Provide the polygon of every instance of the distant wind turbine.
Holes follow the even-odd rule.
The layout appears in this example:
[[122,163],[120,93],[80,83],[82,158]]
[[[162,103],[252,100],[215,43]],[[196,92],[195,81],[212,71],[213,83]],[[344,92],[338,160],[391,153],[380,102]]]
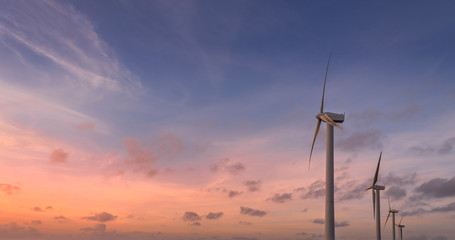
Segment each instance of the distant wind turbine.
[[320,111],[316,116],[318,120],[316,129],[310,153],[309,162],[309,166],[311,162],[311,158],[314,146],[320,127],[322,120],[327,124],[326,147],[326,191],[325,198],[326,196],[325,209],[325,240],[335,240],[335,231],[334,208],[334,139],[334,135],[333,126],[340,128],[343,128],[336,123],[340,123],[344,122],[344,114],[339,114],[328,112],[323,112],[325,90],[327,75],[331,57],[332,53],[331,51],[329,58],[326,69],[324,80],[323,90]]
[[395,214],[399,212],[399,210],[393,209],[391,207],[390,201],[390,197],[388,197],[389,211],[384,227],[384,229],[385,229],[387,222],[390,216],[391,213],[392,215],[392,224],[393,240],[395,240],[395,224],[396,226],[395,221]]
[[400,238],[400,240],[403,240],[402,228],[406,227],[404,226],[406,225],[401,225],[401,223],[403,219],[403,217],[402,217],[399,223],[400,224],[395,225],[399,228]]
[[373,181],[373,184],[367,189],[366,190],[372,189],[373,207],[373,215],[375,219],[376,217],[376,232],[377,240],[381,240],[381,236],[380,209],[380,190],[384,190],[385,186],[376,185],[377,179],[378,181],[378,175],[382,153],[381,151],[379,158],[375,174]]

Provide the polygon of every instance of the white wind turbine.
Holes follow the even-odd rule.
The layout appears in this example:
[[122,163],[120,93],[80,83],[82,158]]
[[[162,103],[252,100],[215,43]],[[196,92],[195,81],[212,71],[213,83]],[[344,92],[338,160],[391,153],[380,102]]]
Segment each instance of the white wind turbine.
[[310,153],[309,163],[310,165],[313,150],[314,146],[320,127],[322,120],[327,124],[326,147],[326,190],[325,215],[325,240],[335,240],[335,231],[334,208],[334,139],[334,135],[333,126],[340,128],[342,127],[336,123],[340,123],[344,122],[344,114],[339,114],[328,112],[323,111],[325,89],[327,74],[332,54],[331,51],[327,65],[326,70],[324,81],[321,105],[320,111],[316,116],[318,121],[312,145]]
[[403,216],[400,221],[396,226],[399,228],[400,240],[403,240],[402,228],[406,227],[404,226],[406,225],[401,225],[401,223],[403,219]]
[[391,208],[390,199],[388,196],[389,212],[384,226],[384,230],[385,229],[387,222],[390,216],[391,213],[392,215],[392,224],[393,240],[395,240],[395,224],[396,226],[395,221],[395,214],[399,212],[399,210],[393,209]]
[[378,175],[382,153],[381,151],[379,158],[377,166],[375,175],[373,180],[373,184],[367,189],[366,190],[372,189],[373,205],[373,215],[375,219],[376,217],[376,232],[377,240],[381,240],[381,236],[380,215],[380,190],[384,190],[385,186],[376,185],[377,179],[378,181]]

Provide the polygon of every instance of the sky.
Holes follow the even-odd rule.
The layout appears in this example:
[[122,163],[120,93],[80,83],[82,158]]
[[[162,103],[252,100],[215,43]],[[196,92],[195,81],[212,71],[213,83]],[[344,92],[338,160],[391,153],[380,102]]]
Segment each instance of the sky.
[[[337,239],[372,240],[375,236],[371,194],[364,190],[371,185],[380,151],[382,155],[378,184],[386,186],[381,193],[381,226],[388,214],[388,198],[392,207],[401,210],[395,220],[402,219],[404,238],[414,240],[455,240],[455,124],[455,47],[455,1],[274,1],[138,0],[128,1],[112,0],[44,1],[0,0],[0,239],[53,240],[107,239],[224,240],[320,240],[324,233],[325,158],[325,123],[317,139],[310,167],[308,161],[319,112],[325,70],[329,55],[333,52],[328,72],[324,111],[346,114],[342,129],[335,129],[335,215]],[[393,239],[390,221],[383,231],[383,239]]]

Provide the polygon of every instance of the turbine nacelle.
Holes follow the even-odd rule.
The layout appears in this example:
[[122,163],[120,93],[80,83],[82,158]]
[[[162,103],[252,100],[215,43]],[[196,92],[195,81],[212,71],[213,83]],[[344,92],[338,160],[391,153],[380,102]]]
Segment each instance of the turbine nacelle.
[[345,116],[344,114],[340,114],[329,112],[322,112],[316,115],[316,117],[317,119],[325,122],[330,124],[330,121],[327,121],[327,117],[331,120],[336,123],[343,123],[344,121]]

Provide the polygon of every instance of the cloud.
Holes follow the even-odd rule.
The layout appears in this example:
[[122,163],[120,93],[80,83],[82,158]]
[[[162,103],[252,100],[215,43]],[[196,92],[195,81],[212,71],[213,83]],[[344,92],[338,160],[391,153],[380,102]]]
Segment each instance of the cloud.
[[318,219],[314,219],[313,218],[312,223],[319,224],[324,224],[325,222],[325,220],[320,218],[316,218]]
[[343,222],[335,222],[335,227],[345,227],[350,226],[349,222],[345,221],[341,221]]
[[0,182],[0,191],[4,192],[6,194],[11,195],[19,192],[20,190],[20,188],[16,186],[9,184],[1,184]]
[[30,210],[37,212],[44,212],[46,211],[41,208],[39,207],[34,207]]
[[410,153],[417,155],[422,155],[434,152],[434,149],[431,147],[412,146],[410,147],[409,147],[407,151]]
[[95,215],[87,217],[83,217],[82,219],[94,221],[103,222],[113,221],[113,220],[117,219],[117,216],[115,216],[107,212],[103,212],[99,213],[96,213]]
[[370,126],[374,123],[384,115],[381,111],[374,109],[366,109],[361,112],[362,113],[354,114],[350,114],[349,119],[352,120],[355,125],[355,126],[359,126],[359,125],[363,127]]
[[413,236],[407,237],[407,240],[428,240],[427,236],[423,234],[418,236]]
[[41,225],[42,223],[42,221],[40,220],[32,220],[31,223],[33,225]]
[[280,194],[276,193],[273,197],[267,199],[268,201],[272,201],[278,203],[283,203],[288,200],[292,200],[292,193],[286,193]]
[[68,158],[68,153],[63,150],[63,149],[60,148],[53,151],[50,156],[50,162],[53,163],[66,163]]
[[10,222],[12,223],[4,224],[0,224],[0,236],[4,239],[24,239],[37,237],[41,236],[41,232],[40,234],[37,229],[32,227],[25,227],[21,226],[14,222]]
[[210,220],[214,220],[218,219],[223,216],[223,212],[216,212],[218,213],[209,212],[206,217],[206,219]]
[[226,158],[221,160],[216,164],[211,166],[210,169],[212,172],[216,172],[221,171],[226,172],[233,175],[236,175],[244,171],[245,170],[245,166],[241,163],[240,162],[234,163],[230,163],[230,159]]
[[183,221],[197,221],[201,220],[201,218],[197,213],[193,212],[185,212],[183,218],[182,216]]
[[85,131],[93,131],[95,128],[95,124],[92,122],[81,122],[83,123],[79,123],[76,127],[78,130]]
[[97,224],[93,227],[80,228],[81,231],[88,232],[105,232],[106,228],[106,225],[104,224]]
[[416,188],[415,191],[421,194],[421,197],[428,198],[439,198],[455,196],[455,176],[450,179],[438,178],[434,178],[426,182],[425,182]]
[[244,183],[247,187],[249,192],[255,192],[260,190],[260,187],[262,183],[260,180],[256,181],[254,181],[250,180],[252,181],[245,181]]
[[[341,221],[343,222],[335,222],[335,227],[343,227],[350,226],[349,222],[345,221]],[[325,220],[321,218],[317,218],[312,220],[312,223],[319,224],[325,224]]]
[[414,103],[410,103],[412,104],[408,104],[405,108],[400,111],[395,112],[390,114],[388,117],[388,119],[397,121],[402,120],[408,120],[415,116],[420,110],[421,108],[418,104]]
[[[178,156],[184,149],[183,141],[175,135],[171,134],[164,134],[158,136],[148,144],[132,138],[127,138],[123,141],[127,154],[122,163],[120,162],[112,163],[109,167],[113,168],[116,174],[121,173],[123,174],[127,172],[139,172],[148,177],[153,177],[160,173],[160,167],[155,166],[157,161],[162,160],[171,160]],[[165,168],[165,172],[169,173],[170,168]]]
[[254,224],[250,222],[241,221],[237,222],[242,225],[248,225],[249,226]]
[[62,215],[58,216],[55,216],[54,219],[58,221],[60,223],[65,223],[69,220],[67,218]]
[[445,236],[438,236],[432,239],[433,240],[447,240],[449,239]]
[[353,180],[344,184],[339,188],[339,192],[337,192],[338,198],[341,201],[356,199],[362,199],[366,192],[365,189],[369,186],[367,185],[371,184],[369,179],[361,183],[357,183],[360,181]]
[[325,196],[325,182],[320,180],[314,181],[311,185],[306,188],[300,188],[296,191],[300,191],[304,192],[301,196],[302,199],[311,199],[320,198]]
[[231,239],[236,240],[257,240],[257,238],[242,237],[234,237]]
[[264,211],[254,209],[247,207],[245,207],[241,206],[240,209],[240,213],[245,215],[254,216],[262,217],[266,215],[266,212]]
[[48,206],[44,209],[47,210],[53,210],[53,207],[52,206]]
[[403,216],[409,216],[422,215],[428,213],[429,211],[423,208],[418,208],[416,209],[404,211],[400,214]]
[[297,236],[302,237],[304,238],[301,240],[318,240],[323,239],[324,235],[320,234],[317,234],[302,232],[298,233],[296,233]]
[[193,226],[201,226],[201,223],[199,222],[194,222],[189,225]]
[[391,172],[387,175],[383,177],[381,176],[378,178],[382,180],[380,181],[387,186],[395,186],[402,187],[406,185],[414,185],[416,182],[417,178],[417,174],[418,173],[414,172],[400,176],[397,175],[393,172]]
[[406,192],[406,190],[402,188],[395,186],[391,186],[386,192],[387,195],[393,200],[399,200],[403,198],[407,195]]
[[453,138],[446,139],[441,147],[438,151],[439,154],[443,155],[448,154],[453,150],[455,143],[455,137],[451,137]]
[[231,189],[228,193],[229,198],[232,198],[241,194],[243,193],[240,191],[232,190]]
[[341,139],[337,143],[337,147],[342,150],[347,152],[363,150],[364,149],[370,149],[374,150],[378,149],[382,149],[383,145],[382,142],[385,137],[381,131],[374,129],[368,129],[370,130],[358,131],[353,133],[349,136],[347,138]]
[[430,209],[419,208],[409,211],[407,211],[403,212],[402,216],[410,216],[427,214],[429,213],[442,212],[444,213],[451,212],[455,211],[455,202],[452,202],[448,204],[440,207],[434,207]]
[[451,202],[453,203],[450,203],[444,206],[440,207],[438,207],[431,209],[431,212],[448,212],[455,211],[455,202]]
[[[40,1],[27,3],[19,1],[10,1],[5,9],[1,9],[0,16],[2,37],[8,39],[8,44],[3,44],[8,48],[21,60],[25,59],[34,65],[33,70],[43,73],[52,72],[59,77],[49,78],[52,86],[65,83],[69,86],[67,91],[75,91],[75,86],[84,91],[97,89],[115,92],[139,88],[141,84],[133,78],[129,70],[124,67],[115,57],[110,48],[99,37],[89,18],[76,10],[72,5],[59,1]],[[36,63],[43,62],[43,57],[49,64],[33,64]],[[16,13],[8,15],[8,11]]]

